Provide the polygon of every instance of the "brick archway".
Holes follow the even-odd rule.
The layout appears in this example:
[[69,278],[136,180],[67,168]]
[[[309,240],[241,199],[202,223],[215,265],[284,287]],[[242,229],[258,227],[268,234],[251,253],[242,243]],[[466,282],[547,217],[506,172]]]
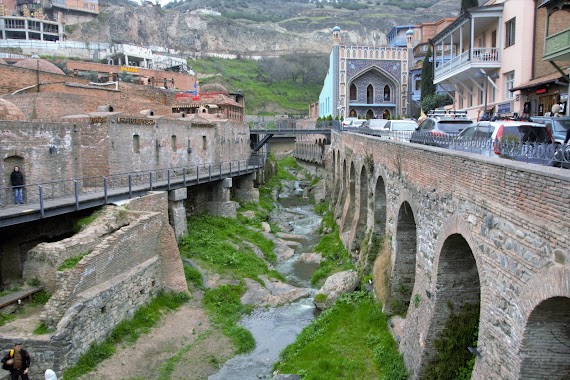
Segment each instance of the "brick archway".
[[514,367],[520,367],[517,378],[534,380],[559,378],[560,374],[570,374],[570,362],[568,358],[570,354],[570,338],[568,317],[570,313],[570,268],[566,267],[554,267],[543,271],[528,282],[521,293],[521,299],[524,300],[520,310],[521,314],[523,331],[519,331],[521,341],[517,357],[521,358],[520,364]]
[[[422,357],[422,364],[420,368],[420,378],[428,363],[433,360],[436,353],[435,341],[441,336],[444,331],[445,325],[451,315],[460,313],[464,305],[479,318],[481,313],[482,283],[481,274],[482,260],[476,252],[471,232],[466,222],[457,215],[453,215],[441,228],[434,253],[433,275],[435,279],[431,284],[431,288],[426,290],[425,296],[421,296],[426,302],[431,310],[430,315],[431,320],[425,332],[424,351]],[[470,357],[467,347],[472,342],[467,342],[463,351],[465,364]],[[475,331],[479,331],[478,324]]]

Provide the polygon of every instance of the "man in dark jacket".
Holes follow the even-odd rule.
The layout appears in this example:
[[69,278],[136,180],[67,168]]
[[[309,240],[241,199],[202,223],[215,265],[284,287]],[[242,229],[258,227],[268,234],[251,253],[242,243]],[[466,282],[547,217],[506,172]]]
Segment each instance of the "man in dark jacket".
[[10,350],[9,353],[4,356],[1,361],[3,365],[2,368],[6,370],[10,371],[10,376],[11,380],[17,380],[21,377],[22,380],[29,380],[28,371],[31,363],[31,359],[29,353],[22,348],[22,342],[16,342],[14,348],[15,349]]
[[11,183],[14,189],[14,204],[23,204],[23,193],[24,177],[20,170],[18,166],[15,166],[10,178],[11,178]]

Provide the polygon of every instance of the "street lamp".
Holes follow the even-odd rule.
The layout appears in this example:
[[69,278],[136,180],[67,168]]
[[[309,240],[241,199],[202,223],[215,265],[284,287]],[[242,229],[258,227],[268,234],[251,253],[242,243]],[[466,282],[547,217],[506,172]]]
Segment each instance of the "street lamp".
[[485,119],[490,119],[490,115],[488,115],[487,105],[488,103],[488,83],[490,79],[494,80],[498,78],[500,76],[495,72],[490,75],[487,72],[480,68],[480,72],[476,73],[474,76],[478,78],[485,78],[484,89],[484,113],[483,117],[485,117]]

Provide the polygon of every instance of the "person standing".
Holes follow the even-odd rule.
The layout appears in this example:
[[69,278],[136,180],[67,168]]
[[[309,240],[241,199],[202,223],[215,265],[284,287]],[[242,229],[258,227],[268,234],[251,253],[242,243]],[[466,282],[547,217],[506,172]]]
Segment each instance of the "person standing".
[[14,204],[23,204],[23,193],[24,177],[20,170],[19,166],[15,166],[10,178],[11,178],[11,183],[13,187],[14,191]]
[[22,348],[22,343],[18,341],[15,344],[14,349],[10,350],[9,353],[4,356],[1,361],[3,365],[2,368],[6,370],[10,371],[10,380],[17,380],[21,377],[22,380],[29,380],[28,371],[31,363],[31,359],[28,351]]

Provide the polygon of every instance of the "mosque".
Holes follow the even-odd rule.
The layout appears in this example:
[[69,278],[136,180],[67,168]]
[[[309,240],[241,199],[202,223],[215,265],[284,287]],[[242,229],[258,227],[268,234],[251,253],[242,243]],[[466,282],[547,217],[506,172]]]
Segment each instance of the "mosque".
[[408,115],[409,68],[411,64],[413,31],[406,32],[406,47],[386,46],[346,46],[341,44],[341,27],[335,26],[332,31],[333,46],[329,58],[329,68],[319,97],[318,114],[321,118],[330,116],[334,118],[357,117],[364,119],[404,117]]

